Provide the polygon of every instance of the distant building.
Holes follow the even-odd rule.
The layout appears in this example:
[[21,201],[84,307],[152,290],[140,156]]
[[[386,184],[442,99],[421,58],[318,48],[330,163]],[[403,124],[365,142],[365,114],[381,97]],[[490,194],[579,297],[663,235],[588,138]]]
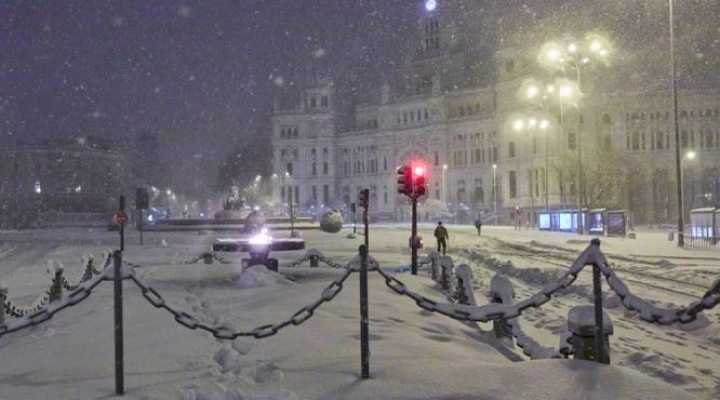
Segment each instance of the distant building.
[[[274,198],[283,204],[298,203],[302,210],[319,207],[343,209],[356,200],[361,188],[369,188],[372,215],[407,221],[407,200],[398,194],[396,168],[414,159],[426,161],[429,169],[429,193],[421,210],[435,216],[443,208],[460,222],[471,222],[477,214],[491,215],[496,208],[506,224],[512,217],[533,222],[538,211],[585,208],[627,209],[633,223],[675,223],[677,219],[677,180],[670,86],[658,85],[658,79],[624,71],[594,71],[583,79],[580,89],[585,97],[572,104],[553,103],[544,109],[521,102],[518,94],[529,77],[558,78],[558,74],[542,74],[536,58],[544,27],[558,29],[557,15],[539,16],[526,26],[537,26],[538,32],[517,28],[528,13],[501,12],[500,6],[473,0],[444,0],[433,10],[419,9],[417,48],[410,51],[400,80],[382,86],[376,103],[357,106],[350,116],[334,107],[343,94],[333,78],[316,75],[305,89],[299,106],[289,110],[276,109],[272,119]],[[683,163],[685,209],[720,203],[720,87],[700,89],[681,89],[678,96],[681,155],[694,149],[697,158]],[[550,122],[547,130],[517,131],[512,122],[516,116],[541,113]],[[579,9],[573,22],[578,31],[584,27],[583,13],[598,18],[615,18],[613,13],[593,13],[592,9]],[[648,70],[656,70],[648,58]]]
[[41,212],[49,211],[66,212],[108,212],[108,219],[117,208],[120,194],[131,196],[139,180],[131,171],[131,166],[125,156],[117,151],[80,140],[80,141],[33,144],[22,144],[8,150],[0,150],[0,207],[2,223],[10,226],[27,224]]

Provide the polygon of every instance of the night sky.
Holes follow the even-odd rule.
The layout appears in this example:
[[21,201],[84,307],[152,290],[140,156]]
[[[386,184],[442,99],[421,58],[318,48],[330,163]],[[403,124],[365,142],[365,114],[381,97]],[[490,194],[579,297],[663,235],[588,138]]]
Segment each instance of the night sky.
[[[217,167],[230,150],[268,130],[274,96],[284,104],[298,104],[298,89],[303,87],[310,71],[317,66],[363,86],[381,84],[402,57],[416,20],[417,1],[356,0],[273,0],[167,1],[128,0],[118,1],[4,1],[0,2],[0,129],[5,145],[18,139],[63,138],[90,136],[133,140],[141,133],[156,134],[167,160],[184,160],[173,169],[183,176],[198,168],[214,182]],[[186,164],[191,161],[199,164],[191,169]],[[174,176],[176,183],[188,179]]]
[[[359,93],[371,91],[385,82],[393,82],[393,73],[412,51],[417,18],[423,2],[419,0],[129,0],[115,1],[63,0],[59,1],[1,0],[0,9],[0,146],[22,139],[96,137],[127,141],[128,147],[140,134],[156,134],[169,172],[168,185],[210,186],[216,179],[218,167],[233,150],[249,142],[267,145],[273,98],[286,108],[299,103],[299,92],[316,68],[330,73],[338,83]],[[497,4],[508,10],[502,28],[531,32],[541,39],[561,36],[567,27],[555,26],[558,20],[585,29],[602,28],[611,30],[617,49],[610,69],[619,73],[602,75],[604,87],[630,88],[633,81],[660,91],[668,87],[667,1],[651,0],[584,4],[598,9],[591,21],[564,18],[563,4],[576,7],[576,0],[505,1]],[[720,32],[717,27],[718,0],[685,0],[676,5],[678,81],[681,89],[717,87],[720,76]],[[549,27],[536,23],[546,14],[556,14]]]

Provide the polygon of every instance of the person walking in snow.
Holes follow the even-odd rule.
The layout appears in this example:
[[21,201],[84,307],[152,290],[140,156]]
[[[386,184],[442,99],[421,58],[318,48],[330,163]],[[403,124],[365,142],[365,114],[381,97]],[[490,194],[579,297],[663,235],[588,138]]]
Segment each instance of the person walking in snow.
[[481,235],[482,221],[479,217],[475,220],[475,228],[476,226],[478,236],[480,236]]
[[442,254],[445,255],[447,246],[447,240],[449,240],[449,235],[447,229],[443,226],[442,221],[438,221],[438,224],[434,232],[434,236],[436,237],[437,243],[437,251],[438,253],[442,251]]

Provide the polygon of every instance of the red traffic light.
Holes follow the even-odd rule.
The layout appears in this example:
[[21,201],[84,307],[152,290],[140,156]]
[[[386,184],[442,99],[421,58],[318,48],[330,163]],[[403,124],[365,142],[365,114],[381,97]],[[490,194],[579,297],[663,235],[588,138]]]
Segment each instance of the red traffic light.
[[398,178],[398,193],[410,196],[412,195],[412,168],[407,165],[398,168],[397,171],[398,175],[401,175]]
[[423,196],[427,191],[427,187],[426,174],[427,170],[424,164],[413,165],[412,174],[413,172],[412,181],[412,197],[417,198]]

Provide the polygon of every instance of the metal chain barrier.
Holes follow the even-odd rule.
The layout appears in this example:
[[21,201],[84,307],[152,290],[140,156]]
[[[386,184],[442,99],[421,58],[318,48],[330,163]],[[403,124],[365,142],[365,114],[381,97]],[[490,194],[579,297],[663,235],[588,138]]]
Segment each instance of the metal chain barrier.
[[[0,325],[0,337],[8,333],[17,331],[40,324],[52,318],[57,313],[70,306],[72,306],[82,301],[88,297],[93,289],[104,280],[114,280],[114,270],[111,268],[105,268],[101,275],[97,275],[92,279],[86,281],[75,290],[62,299],[40,307],[36,310],[18,316],[18,319],[9,321],[7,324]],[[126,276],[128,271],[123,271]],[[124,275],[123,279],[128,278]]]
[[299,267],[304,263],[308,261],[313,262],[313,258],[318,262],[323,262],[328,266],[332,268],[345,268],[346,266],[335,262],[325,257],[323,253],[316,249],[309,249],[303,257],[288,265],[286,267],[290,268]]
[[387,286],[397,293],[412,298],[417,305],[429,311],[436,312],[462,321],[488,322],[492,320],[501,319],[507,320],[520,316],[523,310],[532,307],[537,308],[548,302],[553,294],[568,287],[576,280],[579,273],[585,265],[592,250],[589,246],[576,260],[567,272],[555,283],[546,286],[538,293],[520,302],[510,305],[498,303],[481,306],[471,306],[459,304],[440,304],[433,300],[411,291],[399,280],[378,269],[379,273],[385,278]]
[[170,306],[157,291],[137,278],[133,273],[129,278],[139,287],[143,295],[154,307],[164,309],[172,314],[178,323],[192,330],[199,328],[212,334],[216,339],[233,340],[242,336],[252,336],[257,339],[263,338],[274,335],[280,330],[290,325],[298,325],[304,322],[314,315],[314,311],[325,302],[330,302],[342,290],[344,282],[350,274],[358,269],[348,268],[345,273],[324,289],[319,299],[295,312],[290,318],[279,323],[263,325],[248,331],[237,331],[225,326],[211,326],[200,321],[195,317],[183,311]]
[[692,302],[688,307],[672,308],[661,308],[631,293],[627,286],[615,273],[609,265],[603,253],[597,253],[595,261],[606,279],[610,287],[621,299],[623,304],[627,309],[639,312],[639,316],[643,321],[667,325],[677,322],[684,324],[694,321],[699,313],[705,310],[713,308],[720,303],[720,277],[715,281],[699,301]]
[[22,317],[25,315],[33,313],[45,306],[50,300],[53,289],[57,287],[57,283],[55,281],[55,275],[54,271],[51,271],[52,262],[48,262],[48,266],[46,270],[50,278],[50,282],[47,289],[36,297],[29,305],[23,306],[16,305],[9,299],[5,298],[3,302],[3,308],[6,313],[13,317]]
[[88,260],[83,263],[85,267],[85,270],[82,276],[78,279],[76,283],[71,283],[64,275],[62,278],[62,285],[64,290],[68,291],[72,291],[76,289],[84,282],[90,279],[95,275],[99,274],[110,264],[111,258],[111,254],[112,253],[108,252],[109,256],[105,256],[105,261],[102,269],[97,269],[94,264],[94,256],[91,254],[82,257],[81,260]]

